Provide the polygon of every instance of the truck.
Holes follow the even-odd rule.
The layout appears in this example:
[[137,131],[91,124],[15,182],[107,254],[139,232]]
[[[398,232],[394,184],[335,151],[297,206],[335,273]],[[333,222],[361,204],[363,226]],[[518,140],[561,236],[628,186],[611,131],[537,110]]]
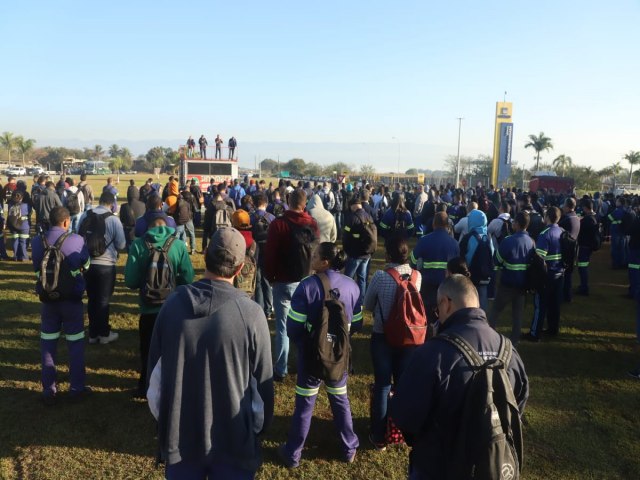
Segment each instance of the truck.
[[529,182],[529,192],[536,192],[543,189],[548,191],[553,190],[554,193],[565,193],[569,191],[573,191],[575,184],[574,179],[569,177],[563,177],[551,175],[534,175]]
[[195,178],[202,192],[206,192],[211,183],[217,184],[223,182],[228,182],[234,179],[238,178],[238,160],[233,160],[221,159],[217,160],[196,158],[189,158],[183,154],[180,159],[179,166],[179,181],[180,185],[185,185]]

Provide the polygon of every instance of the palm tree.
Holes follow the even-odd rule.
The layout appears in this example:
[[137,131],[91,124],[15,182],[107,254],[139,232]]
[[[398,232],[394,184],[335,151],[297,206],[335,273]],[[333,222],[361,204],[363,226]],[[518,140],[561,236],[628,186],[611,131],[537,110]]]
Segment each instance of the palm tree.
[[623,168],[620,163],[621,162],[616,162],[609,167],[612,177],[613,175],[614,190],[617,182],[617,177],[623,169]]
[[23,167],[26,167],[25,158],[27,153],[28,153],[32,150],[34,145],[37,142],[33,139],[25,139],[21,136],[16,138],[17,150],[22,156],[22,161]]
[[543,151],[547,151],[554,148],[551,140],[549,137],[545,137],[543,132],[540,132],[540,135],[538,136],[532,134],[528,136],[530,140],[526,145],[525,143],[525,148],[533,148],[536,152],[536,170],[538,170],[540,158],[540,153]]
[[623,158],[628,161],[630,167],[629,174],[629,183],[631,184],[632,180],[632,176],[633,166],[639,164],[640,162],[640,151],[630,151],[629,153],[625,154]]
[[98,144],[96,145],[95,146],[93,151],[94,157],[94,158],[99,161],[103,155],[104,151],[102,146]]
[[13,135],[13,133],[5,131],[0,137],[0,145],[7,150],[9,163],[11,163],[11,152],[15,149],[16,145],[16,139]]
[[554,159],[553,162],[553,167],[557,169],[561,169],[562,173],[562,176],[564,176],[565,171],[567,168],[571,168],[573,164],[572,162],[572,158],[563,154]]
[[116,144],[112,144],[109,148],[109,154],[110,158],[115,158],[119,156],[120,154],[120,149],[118,145]]

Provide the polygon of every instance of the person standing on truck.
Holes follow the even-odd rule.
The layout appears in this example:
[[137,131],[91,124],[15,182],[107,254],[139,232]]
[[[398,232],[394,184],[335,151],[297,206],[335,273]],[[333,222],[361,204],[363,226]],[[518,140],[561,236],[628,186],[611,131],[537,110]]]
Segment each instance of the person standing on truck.
[[206,160],[206,149],[208,144],[207,140],[203,134],[199,139],[200,155],[201,158]]

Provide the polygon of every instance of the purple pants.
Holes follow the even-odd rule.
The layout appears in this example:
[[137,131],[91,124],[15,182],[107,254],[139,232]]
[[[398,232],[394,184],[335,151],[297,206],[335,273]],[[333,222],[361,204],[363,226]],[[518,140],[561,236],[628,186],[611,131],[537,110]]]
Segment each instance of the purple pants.
[[53,396],[56,392],[56,368],[57,344],[63,330],[66,338],[69,352],[69,366],[71,391],[83,391],[85,387],[84,335],[83,316],[83,305],[81,301],[64,301],[60,302],[43,303],[41,310],[41,343],[42,378],[43,394]]
[[[285,451],[296,466],[299,462],[306,438],[308,434],[315,403],[322,381],[305,373],[303,369],[299,369],[296,387],[295,407],[285,447]],[[347,373],[339,382],[326,382],[326,389],[332,412],[334,424],[340,439],[345,459],[353,455],[359,445],[359,440],[353,429],[353,424],[347,392]]]

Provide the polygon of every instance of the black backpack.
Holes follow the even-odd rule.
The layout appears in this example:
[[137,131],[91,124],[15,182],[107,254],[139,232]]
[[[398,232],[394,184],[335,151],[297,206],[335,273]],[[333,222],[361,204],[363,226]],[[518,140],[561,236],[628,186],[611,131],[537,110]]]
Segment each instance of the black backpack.
[[542,231],[545,227],[543,217],[535,210],[529,211],[530,217],[530,222],[527,231],[532,239],[533,239],[535,242]]
[[491,241],[487,235],[483,238],[476,232],[471,232],[466,234],[460,244],[461,255],[466,256],[469,241],[471,237],[475,238],[478,244],[475,251],[469,266],[469,270],[471,274],[471,279],[474,285],[487,285],[493,273],[495,264],[491,249]]
[[305,366],[313,377],[326,381],[335,382],[340,381],[346,373],[349,367],[350,350],[349,333],[349,324],[346,314],[344,304],[338,300],[332,292],[328,277],[324,272],[316,275],[323,284],[324,298],[323,307],[316,325],[311,325],[311,329],[305,343]]
[[140,291],[140,295],[143,302],[148,305],[162,305],[169,295],[176,288],[175,275],[169,256],[169,251],[176,237],[171,234],[166,240],[162,247],[158,249],[147,240],[145,240],[145,244],[149,252],[149,260],[147,267],[145,282]]
[[311,274],[311,258],[318,239],[311,225],[304,225],[302,226],[295,224],[287,219],[284,220],[290,225],[290,235],[291,241],[289,250],[284,252],[285,256],[282,260],[287,266],[288,270],[296,281],[299,281]]
[[501,218],[499,219],[503,222],[500,233],[500,236],[496,238],[498,245],[507,237],[512,235],[513,233],[513,228],[511,220],[503,219],[505,218]]
[[405,212],[403,211],[396,211],[395,214],[394,231],[399,232],[406,230]]
[[80,213],[80,204],[78,198],[77,192],[74,192],[70,190],[66,190],[66,207],[69,211],[70,215],[76,215]]
[[104,254],[107,248],[113,240],[107,243],[105,238],[106,230],[106,219],[114,214],[107,212],[100,214],[95,213],[93,210],[90,210],[80,226],[79,233],[85,240],[89,253],[92,258],[98,257]]
[[567,271],[572,271],[577,257],[577,240],[570,235],[568,231],[563,230],[560,237],[560,247],[563,265]]
[[443,333],[434,338],[449,342],[462,354],[472,374],[467,386],[462,410],[460,414],[460,427],[454,435],[452,444],[446,447],[446,479],[500,479],[519,480],[523,458],[522,426],[519,409],[507,371],[512,355],[512,344],[507,338],[501,335],[501,344],[497,357],[484,360],[466,340],[457,334]]
[[547,265],[545,259],[533,248],[529,260],[529,266],[526,272],[526,289],[528,292],[541,293],[545,290],[547,279]]
[[363,252],[370,255],[376,252],[377,246],[377,228],[375,223],[371,217],[362,210],[362,214],[358,212],[354,213],[354,217],[357,217],[360,223],[352,223],[352,229],[351,233],[354,240],[358,242],[359,246],[358,251]]
[[271,222],[267,217],[266,214],[260,215],[256,212],[254,215],[254,220],[252,228],[252,235],[255,242],[259,244],[265,244],[267,240],[269,226]]
[[189,202],[181,196],[178,196],[175,211],[173,216],[178,226],[187,224],[191,219],[191,206]]
[[48,243],[44,234],[41,237],[44,248],[44,254],[41,262],[38,280],[36,289],[42,302],[56,302],[66,300],[73,299],[76,285],[76,281],[61,249],[65,240],[70,236],[71,232],[64,232],[52,246]]
[[273,206],[273,214],[276,218],[280,218],[284,216],[285,210],[284,205],[281,203],[274,203]]
[[10,207],[8,211],[7,222],[7,226],[16,231],[21,230],[23,223],[22,215],[21,204],[15,204]]

